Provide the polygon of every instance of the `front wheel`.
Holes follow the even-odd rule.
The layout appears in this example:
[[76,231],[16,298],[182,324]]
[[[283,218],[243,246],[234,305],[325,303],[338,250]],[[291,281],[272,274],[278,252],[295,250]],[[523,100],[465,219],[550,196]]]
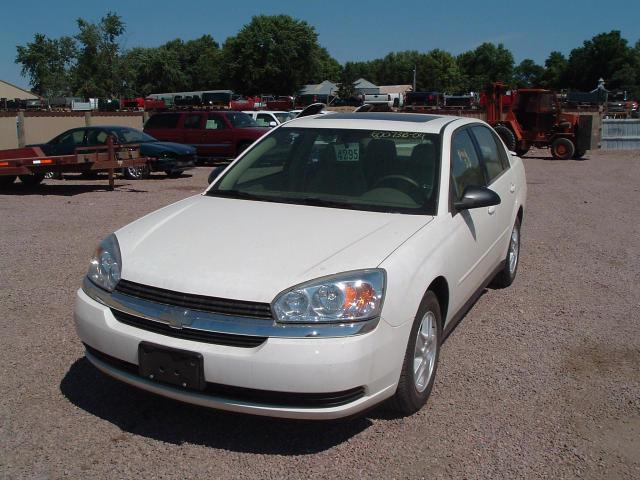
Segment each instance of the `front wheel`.
[[575,152],[575,146],[573,142],[567,138],[557,138],[552,142],[551,147],[551,152],[553,157],[557,159],[566,160],[571,159]]
[[521,223],[519,218],[517,218],[512,230],[510,240],[509,246],[506,258],[504,262],[504,266],[493,279],[492,285],[497,288],[505,288],[510,286],[515,279],[519,262],[520,244],[520,239]]
[[434,383],[442,337],[442,321],[440,308],[438,300],[433,291],[427,291],[420,305],[412,327],[396,392],[390,401],[390,407],[402,415],[411,415],[424,406],[431,392]]
[[503,141],[508,150],[515,151],[516,147],[516,139],[514,133],[507,127],[503,125],[497,125],[494,129]]
[[150,177],[150,169],[148,165],[142,165],[144,166],[139,166],[125,167],[123,170],[123,174],[127,179],[134,180],[141,180]]
[[44,177],[44,173],[37,173],[39,174],[23,175],[19,175],[19,178],[24,185],[27,186],[34,186],[38,185],[43,181]]
[[0,187],[6,187],[12,185],[15,181],[17,177],[16,175],[1,175],[0,178]]

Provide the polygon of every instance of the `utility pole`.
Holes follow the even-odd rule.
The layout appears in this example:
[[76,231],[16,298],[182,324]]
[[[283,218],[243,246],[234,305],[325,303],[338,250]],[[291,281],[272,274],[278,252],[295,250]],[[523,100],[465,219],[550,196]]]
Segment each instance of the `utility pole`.
[[416,75],[417,65],[414,65],[413,74],[413,90],[415,93],[416,89]]

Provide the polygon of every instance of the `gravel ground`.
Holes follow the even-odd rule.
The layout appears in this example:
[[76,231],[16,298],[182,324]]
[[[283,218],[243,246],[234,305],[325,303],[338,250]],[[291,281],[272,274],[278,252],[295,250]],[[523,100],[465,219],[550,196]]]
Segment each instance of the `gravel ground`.
[[118,181],[117,192],[105,192],[106,181],[50,181],[40,189],[27,192],[18,188],[0,193],[0,478],[196,478],[523,478],[640,478],[640,299],[640,207],[634,203],[640,193],[640,154],[636,152],[593,152],[583,161],[549,161],[545,152],[533,152],[525,158],[530,196],[524,222],[521,265],[516,282],[507,290],[487,290],[445,343],[433,394],[426,407],[413,417],[397,419],[378,408],[361,419],[329,423],[294,422],[223,413],[176,403],[141,392],[100,375],[85,359],[71,321],[74,295],[85,272],[88,259],[98,241],[113,230],[154,209],[200,191],[210,169],[201,167],[174,181],[161,176],[141,182]]

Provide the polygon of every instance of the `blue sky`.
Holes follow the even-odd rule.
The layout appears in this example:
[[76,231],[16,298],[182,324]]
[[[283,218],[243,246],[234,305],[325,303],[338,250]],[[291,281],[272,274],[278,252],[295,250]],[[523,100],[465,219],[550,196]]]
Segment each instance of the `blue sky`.
[[[311,23],[319,34],[319,42],[340,62],[378,58],[391,51],[443,49],[455,54],[472,49],[486,41],[503,44],[513,52],[516,62],[529,57],[542,64],[551,50],[558,50],[566,54],[597,33],[617,29],[633,44],[640,39],[640,0],[609,0],[605,2],[593,0],[516,2],[467,0],[447,1],[407,0],[395,2],[387,0],[314,1],[308,0],[234,1],[194,0],[111,0],[107,2],[91,0],[23,1],[7,0],[2,7],[2,21],[0,25],[0,79],[25,87],[28,83],[20,74],[19,66],[14,63],[16,46],[30,42],[36,32],[52,37],[75,34],[75,19],[80,17],[97,22],[109,9],[122,16],[128,27],[122,42],[124,49],[139,46],[156,46],[175,38],[190,39],[209,33],[221,44],[257,14],[287,14]],[[536,5],[530,9],[524,5]]]

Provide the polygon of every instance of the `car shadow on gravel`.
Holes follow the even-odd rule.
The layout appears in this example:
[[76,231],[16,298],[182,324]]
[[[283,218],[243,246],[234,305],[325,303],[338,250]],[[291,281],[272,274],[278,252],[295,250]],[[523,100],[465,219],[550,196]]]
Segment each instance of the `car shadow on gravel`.
[[130,433],[177,445],[188,443],[220,449],[246,453],[297,455],[318,453],[343,443],[372,425],[371,420],[362,416],[351,419],[325,422],[297,421],[230,413],[181,403],[148,393],[112,379],[98,371],[83,357],[74,362],[60,384],[60,391],[71,403],[91,414],[107,421]]
[[[104,183],[86,184],[44,184],[34,187],[27,187],[17,184],[8,187],[0,188],[0,195],[23,196],[72,196],[94,192],[105,192],[109,191],[106,181]],[[128,183],[124,184],[115,182],[115,191],[131,193],[146,193],[148,190],[134,188]]]

